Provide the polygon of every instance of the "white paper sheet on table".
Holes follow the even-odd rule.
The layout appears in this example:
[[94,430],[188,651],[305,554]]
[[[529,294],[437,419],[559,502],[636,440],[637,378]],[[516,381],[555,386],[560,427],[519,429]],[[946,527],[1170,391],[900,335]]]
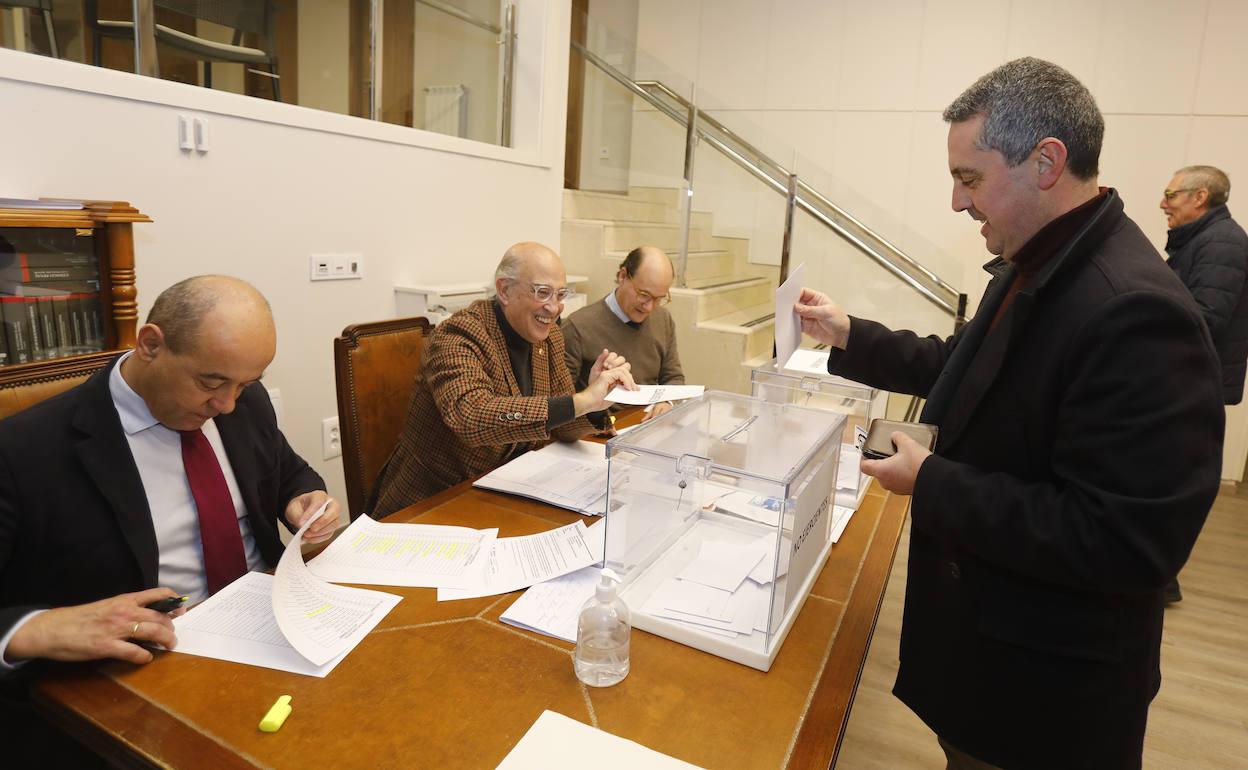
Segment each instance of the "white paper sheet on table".
[[860,467],[862,455],[859,448],[851,444],[842,444],[838,468],[837,481],[837,488],[857,491],[861,482],[861,474]]
[[585,441],[570,442],[554,442],[538,450],[527,452],[476,480],[472,486],[527,497],[581,513],[601,515],[605,510],[608,465],[604,445]]
[[830,350],[796,349],[781,367],[781,369],[817,375],[827,375]]
[[485,569],[490,548],[498,529],[477,530],[461,527],[412,524],[390,524],[377,522],[366,516],[360,516],[319,555],[306,564],[311,573],[322,579],[343,582],[413,587],[467,586],[477,584]]
[[842,506],[833,506],[833,512],[834,516],[833,523],[829,538],[833,544],[837,543],[840,537],[843,533],[855,511],[854,508]]
[[581,770],[589,765],[598,770],[698,770],[697,767],[655,751],[635,742],[613,735],[552,711],[545,710],[498,766],[498,770]]
[[606,400],[618,403],[636,405],[648,405],[666,401],[681,400],[700,396],[704,393],[705,387],[701,385],[639,385],[637,391],[632,391],[619,387],[615,388],[607,394]]
[[[589,566],[563,576],[534,585],[510,606],[500,617],[503,622],[570,642],[576,642],[578,617],[581,608],[594,592],[602,573],[598,566]],[[587,528],[586,538],[596,565],[603,559],[605,529],[603,519]]]
[[317,516],[310,517],[287,545],[274,576],[254,572],[246,574],[181,617],[173,619],[179,641],[176,652],[220,659],[323,678],[356,646],[397,603],[402,597],[376,591],[331,585],[310,575],[301,556],[302,535]]
[[804,262],[791,272],[785,282],[776,289],[775,325],[774,325],[777,362],[788,362],[794,352],[799,348],[801,340],[801,327],[800,320],[793,307],[800,300],[804,273]]
[[534,535],[495,539],[486,569],[477,584],[454,588],[439,587],[437,597],[439,601],[455,600],[507,593],[576,571],[593,563],[602,557],[595,558],[586,538],[587,529],[582,521]]
[[775,538],[774,533],[758,539],[752,543],[740,544],[703,540],[697,557],[683,568],[677,577],[685,581],[691,581],[729,592],[736,590],[751,571],[766,557],[774,554]]

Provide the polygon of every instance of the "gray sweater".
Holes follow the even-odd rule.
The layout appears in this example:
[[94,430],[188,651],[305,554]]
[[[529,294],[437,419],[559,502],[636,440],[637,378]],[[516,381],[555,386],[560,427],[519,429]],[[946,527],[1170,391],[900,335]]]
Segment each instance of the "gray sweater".
[[604,347],[621,355],[631,364],[631,373],[637,384],[685,384],[678,354],[674,321],[665,307],[657,307],[637,328],[621,321],[607,305],[604,298],[577,311],[562,321],[562,329],[565,341],[565,359],[578,391],[587,387],[590,370]]

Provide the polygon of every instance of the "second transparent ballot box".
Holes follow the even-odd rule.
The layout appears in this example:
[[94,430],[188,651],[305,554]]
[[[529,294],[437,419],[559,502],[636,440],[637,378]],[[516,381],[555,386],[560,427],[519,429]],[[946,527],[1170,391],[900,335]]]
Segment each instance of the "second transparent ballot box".
[[795,404],[844,414],[847,418],[841,439],[842,449],[840,477],[837,484],[836,504],[856,510],[860,505],[871,480],[860,473],[860,448],[872,419],[884,417],[887,409],[887,392],[827,372],[828,350],[798,349],[783,368],[773,359],[751,371],[752,395],[768,401]]
[[631,610],[635,627],[764,671],[768,670],[828,555],[840,442],[846,418],[843,414],[712,390],[611,440],[607,446],[608,468],[605,563],[620,575],[623,585],[621,596]]

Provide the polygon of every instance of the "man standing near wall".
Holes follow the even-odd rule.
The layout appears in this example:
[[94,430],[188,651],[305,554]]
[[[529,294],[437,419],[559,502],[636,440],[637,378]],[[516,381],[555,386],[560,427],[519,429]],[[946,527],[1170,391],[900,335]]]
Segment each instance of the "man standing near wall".
[[[1192,294],[1210,331],[1221,365],[1221,382],[1224,404],[1233,406],[1242,400],[1248,350],[1248,236],[1231,217],[1227,208],[1230,189],[1229,177],[1222,171],[1212,166],[1194,165],[1177,170],[1163,194],[1160,207],[1165,213],[1169,230],[1166,247],[1169,265]],[[1168,603],[1181,601],[1182,595],[1177,578],[1166,587],[1165,598]]]
[[1223,420],[1216,355],[1196,304],[1129,217],[1117,192],[1096,184],[1104,121],[1089,91],[1066,71],[1048,62],[1027,58],[1008,62],[976,82],[947,108],[949,169],[953,178],[952,206],[976,219],[994,260],[986,266],[993,276],[974,319],[948,340],[895,331],[847,314],[822,293],[805,288],[798,306],[804,332],[833,347],[828,370],[878,387],[927,397],[922,420],[941,428],[934,454],[898,432],[894,457],[861,463],[890,492],[913,495],[911,540],[896,694],[936,732],[953,768],[1029,770],[1137,770],[1141,765],[1148,708],[1160,685],[1162,589],[1186,561],[1219,485]]

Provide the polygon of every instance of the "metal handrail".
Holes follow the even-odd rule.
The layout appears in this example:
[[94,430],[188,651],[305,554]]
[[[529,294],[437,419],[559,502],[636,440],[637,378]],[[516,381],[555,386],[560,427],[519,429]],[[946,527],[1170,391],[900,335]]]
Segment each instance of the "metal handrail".
[[435,0],[416,0],[416,3],[438,10],[494,34],[502,34],[503,30],[498,26],[477,17],[468,12],[454,6]]
[[[714,118],[695,108],[692,103],[660,81],[654,80],[635,81],[574,40],[571,47],[597,68],[647,103],[688,128],[690,116],[695,116],[697,135],[775,192],[788,197],[792,171],[774,160]],[[805,182],[798,178],[795,204],[909,286],[950,316],[957,316],[959,293],[954,287]],[[657,91],[679,106],[674,106],[651,91]]]

